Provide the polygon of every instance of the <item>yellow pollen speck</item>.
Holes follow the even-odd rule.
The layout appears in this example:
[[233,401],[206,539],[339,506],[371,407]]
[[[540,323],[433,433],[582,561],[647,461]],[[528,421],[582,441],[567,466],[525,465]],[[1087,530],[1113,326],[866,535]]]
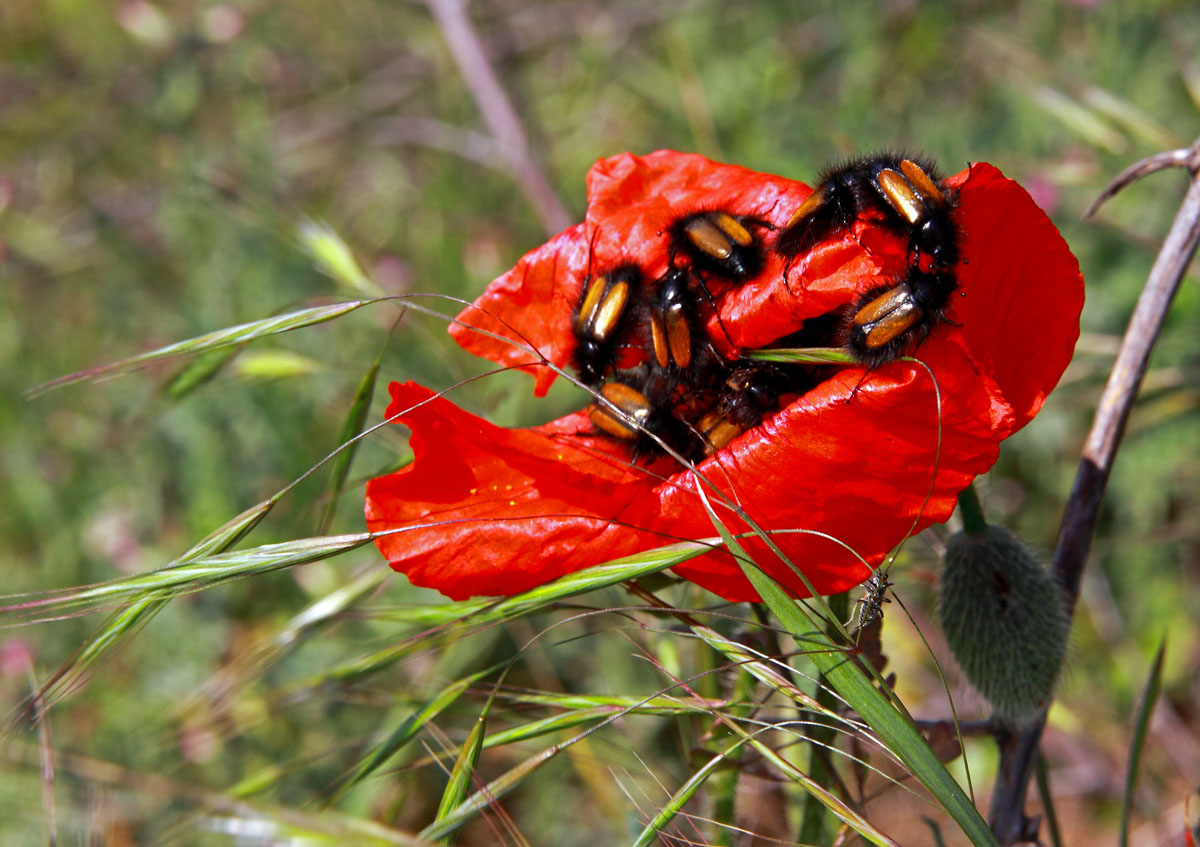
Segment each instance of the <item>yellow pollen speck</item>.
[[512,500],[510,500],[509,503],[510,506],[515,506],[516,504],[516,502]]
[[471,488],[468,492],[472,495],[476,494],[478,489],[476,488]]
[[509,484],[505,486],[506,491],[507,490],[511,490],[513,486],[510,484]]

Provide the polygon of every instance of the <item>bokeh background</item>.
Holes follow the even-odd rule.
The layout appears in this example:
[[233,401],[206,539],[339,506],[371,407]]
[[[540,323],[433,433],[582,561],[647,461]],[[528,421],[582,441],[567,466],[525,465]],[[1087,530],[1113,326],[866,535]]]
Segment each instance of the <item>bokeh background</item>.
[[[1040,418],[1010,442],[980,489],[991,516],[1049,550],[1099,391],[1128,316],[1186,184],[1179,172],[1160,174],[1122,193],[1089,222],[1080,216],[1111,176],[1142,155],[1190,144],[1200,129],[1200,7],[1186,0],[1041,2],[600,3],[487,0],[467,8],[482,52],[519,121],[520,134],[496,135],[497,96],[473,89],[429,6],[415,2],[119,2],[5,0],[0,6],[0,587],[8,595],[77,586],[159,567],[234,515],[285,486],[335,447],[360,377],[384,350],[372,423],[382,418],[386,379],[414,379],[440,389],[487,369],[449,344],[443,320],[407,314],[388,340],[398,309],[385,304],[186,367],[182,361],[29,398],[22,393],[42,381],[237,323],[345,294],[304,249],[304,226],[323,221],[348,243],[373,281],[388,293],[439,292],[469,299],[563,222],[583,216],[585,171],[598,156],[671,147],[809,181],[831,160],[884,147],[926,151],[952,172],[969,160],[989,160],[1026,185],[1059,226],[1081,261],[1089,293],[1078,356]],[[460,700],[414,748],[328,809],[323,794],[349,763],[444,683],[509,655],[568,611],[498,628],[342,684],[297,685],[409,633],[408,605],[441,601],[393,576],[321,630],[285,646],[288,622],[306,606],[385,567],[372,549],[178,599],[46,717],[44,735],[17,728],[0,743],[0,842],[41,845],[53,824],[64,844],[253,844],[360,820],[414,832],[433,818],[443,775],[417,759],[461,741],[489,689]],[[1044,747],[1067,843],[1109,843],[1115,830],[1134,707],[1158,641],[1168,635],[1163,697],[1154,717],[1133,818],[1135,844],[1179,843],[1185,799],[1200,781],[1200,587],[1200,286],[1187,279],[1155,354],[1112,481],[1073,631],[1071,658]],[[637,718],[606,730],[530,778],[506,805],[512,826],[535,844],[625,843],[690,771],[689,744],[700,731],[669,718]],[[629,618],[602,615],[545,633],[522,659],[521,685],[552,692],[652,692],[664,683],[637,651],[688,667],[704,660],[668,632],[627,633]],[[95,614],[0,629],[0,701],[7,712],[66,659],[102,619]],[[541,423],[585,402],[567,386],[536,402],[525,377],[497,374],[455,391],[455,402],[508,425]],[[984,715],[939,647],[932,602],[942,527],[910,543],[892,578],[950,675],[960,710]],[[940,718],[946,707],[930,656],[902,614],[889,614],[884,638],[901,693],[913,712]],[[251,543],[317,534],[329,475],[317,474],[281,502]],[[332,529],[361,531],[361,481],[404,458],[402,430],[372,437],[358,454]],[[924,841],[930,830],[881,800],[880,825]],[[465,831],[460,844],[518,843],[492,819]],[[990,744],[969,749],[986,794]],[[52,791],[40,770],[39,740],[55,752]],[[236,672],[267,645],[277,648],[258,674]],[[598,609],[632,602],[616,590],[591,599]],[[502,752],[488,764],[492,776],[520,760]],[[682,588],[678,602],[703,606],[713,598]]]

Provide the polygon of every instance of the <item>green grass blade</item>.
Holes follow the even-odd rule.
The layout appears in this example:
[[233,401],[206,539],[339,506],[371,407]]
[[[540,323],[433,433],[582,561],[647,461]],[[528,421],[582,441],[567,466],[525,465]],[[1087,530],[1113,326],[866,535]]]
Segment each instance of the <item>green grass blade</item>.
[[[909,717],[901,712],[873,684],[856,663],[847,659],[840,648],[830,639],[827,650],[814,651],[808,655],[828,682],[859,714],[886,746],[931,793],[944,810],[956,821],[973,844],[979,847],[995,847],[996,842],[986,824],[966,794],[937,758]],[[772,611],[790,631],[812,633],[812,625],[799,605],[772,580],[750,565],[742,565],[745,573]]]
[[[799,688],[785,676],[769,665],[769,658],[755,653],[745,646],[729,640],[692,622],[691,629],[710,645],[777,693],[792,700],[809,714],[824,716],[830,723],[813,727],[807,726],[814,718],[805,719],[806,732],[811,743],[832,750],[831,741],[838,724],[844,724],[849,729],[858,731],[858,727],[848,718],[838,713],[834,708],[838,704],[829,688],[823,687],[819,691],[827,695],[825,700],[815,699]],[[829,788],[834,783],[833,775],[822,762],[819,777],[816,772],[803,775],[802,783],[815,787],[807,796],[821,812],[821,817],[815,817],[815,813],[808,813],[820,824],[823,818],[823,810],[827,808],[836,816],[846,821],[847,811],[854,822],[853,826],[864,825],[873,832],[873,828],[861,821],[858,816],[838,801],[831,805]],[[819,839],[805,841],[801,843],[821,843]],[[820,730],[823,735],[811,733],[810,729]],[[814,754],[813,762],[821,762]]]
[[26,392],[26,396],[36,396],[71,384],[126,372],[155,361],[186,355],[195,355],[326,322],[333,320],[379,300],[372,299],[346,301],[303,309],[230,327],[195,337],[101,366],[66,375],[34,387]]
[[1035,776],[1037,788],[1044,812],[1050,847],[1064,847],[1053,796],[1049,786],[1048,770],[1045,758],[1039,754],[1035,764]]
[[1082,98],[1085,104],[1125,129],[1130,136],[1141,139],[1152,149],[1169,149],[1186,145],[1187,141],[1181,138],[1131,101],[1101,87],[1088,85],[1083,89]]
[[402,749],[434,718],[457,700],[468,688],[486,675],[496,671],[494,667],[456,681],[445,687],[422,706],[403,720],[399,726],[380,743],[374,746],[369,755],[359,762],[357,766],[336,784],[329,798],[331,804],[347,790],[360,782],[387,762]]
[[240,579],[330,558],[358,548],[371,542],[373,537],[369,532],[338,535],[312,537],[205,556],[172,567],[127,579],[96,589],[97,594],[112,593],[105,590],[116,587],[123,593],[150,588],[178,591],[193,591],[205,589],[235,579]]
[[258,382],[306,377],[321,373],[328,369],[328,364],[312,357],[286,350],[261,350],[244,352],[232,365],[232,375],[244,382]]
[[73,664],[78,669],[83,670],[89,666],[124,636],[133,632],[140,631],[168,600],[167,596],[156,592],[139,598],[129,605],[114,612],[83,647]]
[[[346,583],[313,601],[294,615],[278,630],[257,641],[254,646],[239,655],[221,672],[221,686],[229,692],[244,689],[265,678],[268,668],[279,663],[283,657],[294,652],[311,637],[333,622],[374,591],[390,576],[390,572],[382,568],[374,567],[365,570]],[[182,725],[191,719],[204,716],[211,706],[211,691],[205,686],[180,702],[172,711]]]
[[1126,773],[1122,802],[1119,847],[1127,847],[1129,818],[1132,810],[1134,790],[1136,786],[1141,757],[1144,750],[1151,715],[1160,695],[1166,640],[1165,634],[1161,640],[1140,698],[1136,716],[1128,766]]
[[383,296],[384,292],[364,273],[349,247],[337,232],[326,223],[305,219],[298,228],[298,235],[302,245],[315,261],[318,268],[328,274],[342,286],[371,297]]
[[[835,784],[834,774],[827,758],[820,753],[834,744],[836,732],[834,724],[819,724],[814,720],[805,722],[804,732],[810,743],[809,773],[813,780],[827,790]],[[809,793],[803,798],[798,839],[801,843],[823,843],[830,837],[825,828],[828,818],[823,805]],[[826,709],[832,709],[838,702],[835,694],[819,676],[816,691],[817,702]],[[843,620],[848,618],[850,610],[848,593],[844,592],[829,599],[830,606],[836,616]]]
[[622,700],[623,704],[601,705],[588,708],[573,707],[571,711],[551,716],[496,732],[487,736],[483,743],[485,750],[532,739],[555,732],[595,722],[599,722],[629,715],[679,716],[694,714],[710,714],[713,708],[720,707],[719,703],[693,703],[663,698],[654,698],[650,701],[636,701],[631,698],[604,698]]
[[728,705],[728,700],[715,700],[691,697],[685,700],[666,695],[653,696],[648,698],[618,695],[589,695],[523,691],[505,693],[504,697],[511,702],[526,705],[535,705],[566,709],[608,708],[626,713],[632,711],[641,711],[647,714],[677,714],[681,708],[687,713],[698,711],[709,713],[715,708]]
[[174,375],[162,389],[162,393],[173,400],[181,400],[195,390],[206,384],[214,378],[224,369],[228,362],[242,350],[242,345],[224,347],[199,356],[189,362]]
[[236,516],[195,544],[175,560],[174,564],[190,561],[204,556],[225,552],[234,546],[261,522],[276,504],[276,498],[271,498],[248,509]]
[[[519,786],[522,781],[542,765],[573,745],[587,738],[594,728],[589,728],[560,744],[553,745],[528,758],[450,809],[439,811],[439,818],[421,832],[420,837],[432,840],[441,839],[488,808],[494,802]],[[609,715],[605,720],[611,720],[623,713],[617,712]],[[650,698],[642,703],[656,703],[661,698]],[[631,713],[634,709],[627,709],[624,713]]]
[[[739,772],[732,770],[721,771],[709,781],[713,783],[709,790],[708,795],[711,799],[713,811],[712,815],[715,821],[733,821],[735,817]],[[734,843],[735,831],[728,827],[721,827],[715,832],[712,843],[713,847],[731,847]]]
[[753,738],[748,741],[769,762],[788,778],[800,785],[827,808],[832,813],[865,839],[881,847],[899,847],[899,844],[880,831],[821,784],[784,759],[771,747],[757,739]]
[[240,800],[245,800],[276,788],[279,784],[289,773],[289,769],[281,765],[272,764],[261,768],[245,776],[228,789],[229,795]]
[[726,656],[729,660],[778,693],[792,700],[804,708],[815,712],[819,712],[834,720],[843,721],[844,719],[832,710],[824,706],[811,696],[796,686],[781,673],[770,665],[766,657],[751,651],[744,645],[701,625],[693,625],[692,630],[711,647]]
[[[54,705],[80,686],[88,670],[125,642],[127,638],[141,631],[171,599],[170,592],[151,592],[137,598],[128,606],[112,613],[96,630],[73,657],[64,662],[41,686],[36,696],[44,709]],[[175,564],[193,560],[212,553],[223,552],[235,544],[256,526],[274,506],[274,501],[265,501],[245,511],[211,533],[175,560]]]
[[156,591],[139,598],[132,603],[112,613],[96,630],[73,657],[63,663],[39,689],[36,699],[43,709],[49,709],[83,686],[92,667],[118,648],[124,645],[128,639],[142,630],[169,601],[169,596]]
[[717,770],[721,764],[738,753],[745,744],[745,738],[738,741],[711,759],[687,780],[671,797],[667,803],[643,830],[632,844],[632,847],[649,847],[695,794]]
[[434,823],[435,825],[451,814],[468,794],[472,781],[475,776],[486,733],[487,719],[494,699],[490,697],[464,741],[440,801]]
[[199,555],[156,570],[108,582],[41,596],[35,599],[0,608],[1,613],[34,612],[45,615],[58,614],[84,606],[120,602],[132,596],[159,591],[174,595],[202,590],[227,582],[326,559],[348,552],[369,543],[373,537],[370,533],[314,537],[234,551]]
[[1124,134],[1120,133],[1100,114],[1059,90],[1048,85],[1038,85],[1031,88],[1028,95],[1032,101],[1058,120],[1066,127],[1090,144],[1116,154],[1124,153],[1128,146],[1128,142]]
[[370,409],[383,354],[382,348],[375,361],[360,381],[338,438],[338,443],[346,446],[338,452],[331,464],[329,485],[326,495],[328,499],[318,529],[318,535],[327,533],[333,521],[338,503],[359,443],[355,438],[362,432]]
[[712,545],[703,541],[689,541],[647,551],[570,574],[519,595],[501,600],[476,600],[442,606],[441,619],[423,616],[424,621],[435,628],[339,666],[303,683],[305,687],[322,685],[329,681],[345,681],[365,676],[390,667],[410,653],[448,642],[468,631],[492,624],[511,620],[544,608],[560,600],[659,572],[711,550]]
[[580,735],[562,745],[554,745],[528,758],[473,794],[440,819],[431,824],[419,833],[419,837],[430,840],[441,839],[486,810],[493,803],[518,787],[524,779],[571,744],[586,736]]
[[[701,497],[711,522],[718,531],[729,552],[733,555],[762,598],[798,641],[817,644],[818,648],[810,657],[819,670],[827,674],[826,667],[851,667],[869,691],[882,699],[882,695],[868,682],[856,663],[846,661],[844,655],[821,629],[817,616],[801,604],[789,597],[777,583],[757,569],[736,539],[717,517],[707,497]],[[744,737],[769,761],[776,765],[786,776],[799,784],[828,810],[865,838],[882,847],[898,847],[894,842],[836,796],[825,786],[782,758],[771,748],[756,738],[752,738],[739,727],[726,721],[727,726]],[[908,725],[932,758],[933,753],[908,718]],[[780,615],[774,604],[785,606],[791,620]],[[934,756],[934,762],[948,780],[949,775]],[[804,702],[819,706],[815,700],[806,696]],[[831,614],[828,605],[822,602],[822,612]],[[836,620],[825,618],[825,622],[837,627]],[[889,701],[883,700],[885,707],[895,712]],[[856,706],[855,702],[846,696],[849,705]],[[835,688],[846,697],[845,693],[834,684]]]
[[[935,755],[908,715],[902,712],[872,684],[857,663],[848,660],[843,649],[825,634],[818,619],[801,603],[793,599],[773,580],[757,568],[734,537],[718,520],[705,499],[709,515],[727,547],[765,603],[795,638],[816,647],[807,655],[830,684],[863,719],[879,737],[889,751],[903,762],[961,828],[976,847],[996,847],[995,839],[970,800]],[[824,789],[814,783],[818,798]]]
[[588,709],[578,709],[540,719],[488,735],[483,742],[484,747],[489,749],[536,738],[556,732],[630,713],[665,714],[693,713],[700,710],[693,709],[672,711],[661,709],[622,709],[614,707],[595,707]]
[[268,641],[273,646],[292,646],[303,637],[329,622],[335,617],[342,614],[381,585],[391,573],[383,568],[369,568],[353,579],[314,601],[295,615],[276,633]]
[[761,348],[761,349],[745,351],[744,357],[761,361],[787,363],[840,364],[854,365],[859,364],[844,348]]

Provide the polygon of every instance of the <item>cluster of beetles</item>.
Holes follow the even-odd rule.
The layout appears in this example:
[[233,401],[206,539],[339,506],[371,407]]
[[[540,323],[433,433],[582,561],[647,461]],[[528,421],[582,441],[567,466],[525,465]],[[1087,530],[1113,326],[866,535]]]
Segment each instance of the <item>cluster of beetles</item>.
[[[952,217],[956,195],[941,182],[932,163],[915,157],[878,153],[824,172],[814,192],[796,209],[782,229],[717,208],[688,214],[671,225],[668,269],[661,278],[649,281],[636,265],[617,266],[591,276],[584,285],[572,324],[577,343],[573,363],[581,380],[601,397],[587,410],[598,431],[634,444],[637,451],[652,454],[668,453],[692,463],[716,452],[779,408],[783,398],[802,394],[824,378],[820,366],[771,363],[719,354],[707,334],[708,317],[717,312],[711,289],[715,282],[737,285],[760,274],[768,250],[790,262],[820,243],[845,232],[865,215],[902,238],[908,247],[905,268],[896,278],[865,293],[844,311],[807,322],[795,336],[780,340],[780,347],[840,347],[870,369],[910,353],[942,319],[957,282],[954,271],[959,259],[959,233]],[[636,366],[623,368],[619,351],[630,346],[639,350]]]

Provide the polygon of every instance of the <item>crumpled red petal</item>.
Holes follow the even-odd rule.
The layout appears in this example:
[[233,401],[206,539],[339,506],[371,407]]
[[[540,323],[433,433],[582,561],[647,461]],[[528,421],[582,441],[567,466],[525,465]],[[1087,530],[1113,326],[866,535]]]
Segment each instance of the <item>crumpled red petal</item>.
[[391,383],[392,403],[386,411],[412,430],[413,463],[398,472],[368,482],[366,519],[370,530],[404,529],[377,541],[381,551],[394,564],[402,564],[413,584],[434,587],[456,600],[477,595],[511,595],[599,562],[595,553],[603,549],[605,560],[670,541],[636,528],[646,514],[654,514],[653,492],[645,483],[645,470],[631,467],[626,456],[613,456],[610,439],[571,435],[586,427],[584,415],[572,415],[540,429],[504,429],[466,412],[420,385]]
[[[952,179],[960,189],[956,216],[963,234],[960,288],[943,323],[917,351],[937,382],[919,365],[898,362],[869,373],[848,367],[697,467],[718,492],[706,491],[720,518],[734,531],[749,530],[728,505],[736,504],[781,547],[790,566],[753,536],[743,542],[761,567],[801,597],[809,592],[791,567],[799,568],[820,594],[841,591],[860,582],[906,534],[950,517],[957,493],[994,463],[1000,441],[1029,421],[1066,368],[1077,337],[1083,290],[1077,262],[1051,223],[1022,188],[989,165],[977,164]],[[651,468],[632,467],[626,445],[595,435],[581,413],[532,430],[508,430],[490,425],[439,398],[406,412],[432,395],[417,385],[393,385],[392,414],[413,430],[414,464],[367,486],[367,519],[371,531],[400,530],[378,542],[385,555],[416,584],[436,588],[451,597],[516,593],[560,575],[679,538],[711,537],[715,532],[697,492],[697,476],[664,458]],[[668,227],[685,209],[725,208],[779,227],[810,191],[803,184],[666,150],[643,158],[626,154],[598,162],[590,175],[588,220],[529,254],[485,292],[459,320],[511,338],[522,338],[561,368],[573,353],[572,310],[587,275],[629,260],[642,264],[651,278],[665,269]],[[763,274],[742,286],[715,291],[722,322],[736,346],[756,348],[796,329],[801,321],[845,304],[904,269],[904,244],[867,223],[803,256],[788,270],[773,256]],[[676,572],[732,601],[758,598],[729,554],[714,552],[674,568]],[[454,335],[468,350],[505,364],[531,363],[538,360],[504,342],[455,326]],[[537,391],[544,391],[556,374],[537,364]]]
[[[495,280],[470,308],[464,310],[449,331],[465,350],[506,366],[529,364],[536,378],[536,394],[543,395],[557,376],[554,370],[538,363],[539,356],[478,331],[474,327],[531,347],[555,367],[566,368],[577,344],[570,325],[584,284],[590,276],[624,264],[638,264],[647,279],[658,279],[667,270],[671,224],[691,211],[730,209],[774,227],[784,226],[793,210],[812,192],[804,183],[719,163],[694,154],[660,151],[641,157],[626,153],[596,162],[588,176],[588,209],[584,223],[570,228],[522,258],[512,270]],[[776,298],[774,282],[783,279],[784,261],[771,254],[757,280],[767,280],[749,288]],[[797,314],[806,308],[806,318],[829,310],[821,302],[788,296],[783,321],[795,325]],[[754,314],[730,314],[725,327],[738,345],[750,346],[737,338],[741,322]],[[731,297],[714,290],[724,320]],[[844,289],[840,301],[833,292],[826,303],[845,303]],[[713,340],[721,345],[724,335],[713,327]],[[855,259],[865,259],[862,249],[854,250]],[[739,296],[743,301],[751,294],[749,289]]]

